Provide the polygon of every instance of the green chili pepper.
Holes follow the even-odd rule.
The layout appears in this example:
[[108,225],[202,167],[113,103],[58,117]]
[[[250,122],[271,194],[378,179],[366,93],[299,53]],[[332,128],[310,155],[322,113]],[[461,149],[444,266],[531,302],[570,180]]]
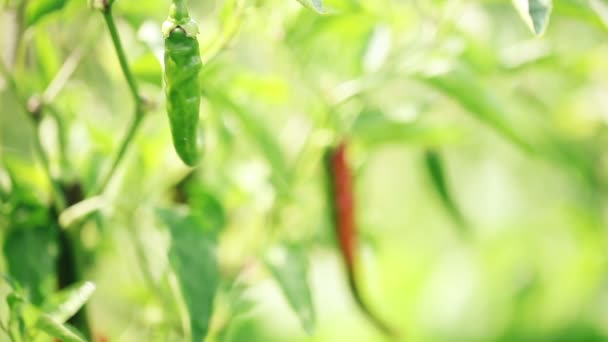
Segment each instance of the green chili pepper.
[[166,87],[166,96],[167,108],[175,150],[183,162],[191,167],[198,163],[199,155],[197,144],[197,130],[199,118],[200,92],[200,86],[198,78],[202,64],[199,51],[199,46],[196,36],[198,32],[197,25],[189,16],[185,0],[173,0],[168,18],[163,24],[163,32],[165,39],[165,71],[164,76]]

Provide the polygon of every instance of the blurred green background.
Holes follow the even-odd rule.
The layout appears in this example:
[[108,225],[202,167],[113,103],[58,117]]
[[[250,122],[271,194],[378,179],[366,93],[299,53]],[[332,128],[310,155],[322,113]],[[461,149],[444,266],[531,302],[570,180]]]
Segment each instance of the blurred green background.
[[[218,232],[211,253],[219,263],[209,341],[387,341],[358,310],[350,294],[326,202],[323,152],[343,138],[349,142],[349,161],[354,171],[360,258],[359,279],[368,306],[409,341],[603,341],[608,339],[608,270],[605,199],[608,170],[608,3],[604,0],[556,0],[546,32],[538,38],[528,29],[509,0],[326,0],[324,16],[291,0],[224,0],[190,1],[191,15],[200,25],[199,41],[205,65],[202,74],[201,133],[206,143],[202,165],[190,171],[174,153],[165,110],[162,76],[163,41],[160,28],[170,1],[116,0],[113,11],[129,63],[150,111],[97,206],[99,210],[77,230],[83,278],[97,286],[87,306],[90,324],[97,341],[184,341],[185,310],[167,256],[170,232],[158,215],[159,207],[182,213],[187,206],[175,202],[186,183],[192,211],[197,210]],[[9,0],[0,5],[0,54],[24,97],[43,94],[59,70],[73,69],[53,100],[51,114],[43,116],[38,131],[53,174],[64,184],[77,184],[86,195],[99,182],[132,118],[133,104],[102,16],[83,1],[65,1],[61,8],[24,24],[18,19],[22,1]],[[50,183],[35,151],[34,131],[23,112],[24,101],[13,94],[5,77],[0,79],[0,227],[6,256],[1,272],[6,273],[12,255],[18,267],[40,273],[40,297],[55,291],[53,263],[58,254],[56,237],[28,242],[12,253],[7,238],[10,230],[49,226]],[[439,151],[452,200],[467,222],[460,224],[439,195],[425,164],[425,150]],[[285,287],[264,260],[284,257],[285,248],[297,251],[282,275],[293,285]],[[0,320],[7,323],[9,306],[2,300]],[[308,302],[306,287],[310,286],[313,305]],[[298,318],[314,332],[308,336]],[[4,283],[3,296],[11,291]]]

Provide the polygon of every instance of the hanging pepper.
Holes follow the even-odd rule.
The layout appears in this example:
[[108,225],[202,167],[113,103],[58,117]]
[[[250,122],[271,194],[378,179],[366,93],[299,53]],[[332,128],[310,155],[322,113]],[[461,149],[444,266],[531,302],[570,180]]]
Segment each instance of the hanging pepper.
[[354,213],[354,202],[352,188],[352,176],[346,160],[346,144],[343,142],[330,154],[329,161],[332,179],[331,186],[335,225],[338,240],[347,270],[349,274],[354,274],[356,239],[356,233]]
[[197,146],[197,131],[199,119],[199,111],[201,90],[198,77],[202,66],[197,38],[198,26],[189,16],[185,0],[173,0],[167,20],[163,24],[162,30],[165,38],[165,51],[164,58],[165,70],[164,74],[167,109],[172,133],[173,142],[176,152],[184,163],[190,166],[196,165],[199,159],[199,150]]
[[326,154],[326,166],[329,180],[328,184],[329,204],[332,209],[334,225],[343,260],[346,268],[349,283],[349,287],[358,307],[373,324],[380,330],[388,336],[396,337],[395,333],[391,328],[369,309],[362,297],[356,275],[357,263],[357,241],[356,220],[353,184],[353,176],[347,160],[347,143],[343,141],[335,148],[329,150]]

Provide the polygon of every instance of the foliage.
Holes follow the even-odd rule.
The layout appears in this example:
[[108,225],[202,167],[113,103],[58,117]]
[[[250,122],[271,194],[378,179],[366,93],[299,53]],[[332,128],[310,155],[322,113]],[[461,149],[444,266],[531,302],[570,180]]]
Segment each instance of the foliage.
[[[452,0],[430,1],[374,0],[225,0],[188,2],[190,16],[199,24],[199,49],[203,66],[197,80],[185,68],[179,77],[189,78],[189,98],[200,105],[200,127],[179,126],[204,142],[199,164],[193,168],[183,164],[174,149],[166,111],[163,25],[171,1],[118,1],[12,0],[0,2],[0,237],[3,256],[0,268],[0,340],[20,341],[202,341],[386,341],[370,314],[354,309],[360,301],[405,338],[415,341],[474,340],[602,341],[608,339],[605,235],[608,95],[608,2],[604,0]],[[352,167],[358,237],[356,287],[341,261],[328,199],[324,154],[341,141],[350,141],[347,163]],[[184,93],[176,86],[172,94],[179,101]]]

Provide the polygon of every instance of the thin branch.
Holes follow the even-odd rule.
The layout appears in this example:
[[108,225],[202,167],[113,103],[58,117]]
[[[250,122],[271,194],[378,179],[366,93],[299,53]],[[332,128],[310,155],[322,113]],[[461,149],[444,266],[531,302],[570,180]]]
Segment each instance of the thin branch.
[[11,335],[8,328],[7,327],[1,319],[0,320],[0,331],[3,331],[6,335],[10,337]]
[[[60,92],[63,90],[75,71],[85,54],[88,54],[97,41],[99,35],[97,25],[93,25],[93,27],[87,27],[87,32],[86,36],[89,36],[89,32],[93,33],[91,37],[72,50],[71,52],[44,91],[41,97],[41,101],[43,105],[48,105],[52,103]],[[88,20],[89,15],[85,16]]]
[[136,111],[131,123],[126,134],[121,141],[119,149],[113,161],[109,170],[103,178],[101,182],[93,192],[94,195],[102,194],[105,189],[113,177],[119,165],[123,159],[126,153],[128,148],[132,141],[141,123],[144,116],[142,110],[138,108]]
[[74,49],[63,63],[59,70],[43,92],[39,100],[41,110],[45,110],[49,112],[56,122],[59,148],[58,152],[60,160],[60,166],[61,174],[65,174],[66,171],[70,170],[70,163],[67,157],[68,142],[66,134],[67,128],[65,122],[56,107],[52,105],[58,94],[63,90],[75,71],[82,59],[85,53],[88,53],[93,45],[91,42],[97,41],[97,33],[94,38],[86,43],[79,46]]
[[105,189],[113,177],[119,165],[123,159],[130,145],[140,126],[145,113],[142,98],[139,92],[136,80],[128,64],[127,58],[123,47],[120,38],[112,13],[112,7],[110,3],[102,12],[112,40],[121,68],[129,87],[129,89],[135,103],[135,108],[133,118],[129,127],[119,146],[118,151],[107,173],[103,176],[101,181],[97,187],[93,190],[93,195],[101,194]]
[[136,106],[140,106],[141,102],[141,98],[138,89],[137,83],[130,69],[124,49],[121,42],[120,38],[114,19],[112,15],[112,8],[110,4],[103,13],[104,18],[113,42],[114,48],[116,52],[123,73],[125,77],[129,87],[132,96],[136,104]]
[[83,50],[81,46],[80,46],[75,49],[72,52],[68,57],[47,87],[43,93],[42,97],[42,101],[44,105],[52,103],[58,94],[64,87],[76,69],[83,55]]
[[25,101],[22,100],[18,91],[17,85],[13,76],[4,62],[0,59],[0,74],[4,79],[5,82],[17,98],[20,105],[27,111],[27,107]]
[[34,121],[35,128],[34,137],[34,144],[35,150],[42,164],[44,170],[50,182],[55,198],[57,209],[60,211],[64,209],[66,205],[66,202],[64,197],[63,192],[59,183],[52,174],[48,157],[42,145],[38,130],[38,122]]
[[10,64],[14,66],[17,64],[17,60],[20,53],[21,48],[22,44],[21,40],[23,36],[25,29],[25,25],[24,21],[25,13],[26,7],[27,9],[28,0],[23,0],[18,6],[16,10],[15,41],[14,41]]
[[67,128],[64,120],[61,115],[58,111],[56,107],[50,104],[46,104],[45,109],[51,114],[55,121],[57,126],[58,151],[61,174],[65,174],[65,172],[71,170],[71,164],[69,158],[67,158],[68,150]]
[[58,182],[52,174],[47,154],[42,145],[38,129],[40,120],[41,110],[41,106],[29,106],[27,102],[22,97],[17,87],[16,81],[4,63],[0,60],[0,72],[11,90],[14,94],[31,124],[34,131],[33,138],[34,148],[37,155],[42,164],[44,170],[50,183],[57,207],[58,210],[63,210],[65,207],[65,199],[61,187]]

